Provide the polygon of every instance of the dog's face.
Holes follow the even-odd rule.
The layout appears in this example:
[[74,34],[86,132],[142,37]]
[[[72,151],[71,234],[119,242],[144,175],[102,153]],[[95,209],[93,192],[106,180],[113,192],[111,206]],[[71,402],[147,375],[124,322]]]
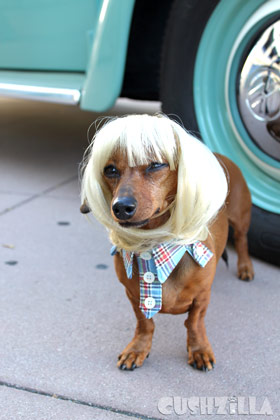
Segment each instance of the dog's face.
[[158,217],[152,218],[165,210],[169,204],[173,201],[176,194],[177,186],[177,171],[171,171],[167,162],[160,163],[156,162],[152,162],[148,165],[144,165],[132,167],[128,166],[127,158],[120,153],[115,153],[106,163],[104,167],[103,174],[104,180],[112,194],[111,209],[111,213],[114,220],[124,227],[136,227],[148,229],[155,228],[161,225],[167,220],[169,216],[168,212]]

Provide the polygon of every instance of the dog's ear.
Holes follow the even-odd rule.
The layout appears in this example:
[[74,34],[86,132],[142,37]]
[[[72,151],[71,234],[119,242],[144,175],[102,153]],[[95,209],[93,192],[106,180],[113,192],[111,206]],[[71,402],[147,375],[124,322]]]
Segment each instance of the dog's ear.
[[88,205],[85,199],[83,203],[80,207],[80,212],[84,214],[86,214],[90,212],[91,210]]

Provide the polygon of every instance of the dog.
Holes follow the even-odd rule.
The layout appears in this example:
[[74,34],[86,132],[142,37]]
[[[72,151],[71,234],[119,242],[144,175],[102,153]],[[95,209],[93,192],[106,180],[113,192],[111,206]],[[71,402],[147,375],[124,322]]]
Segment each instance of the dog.
[[154,328],[153,317],[157,312],[175,314],[189,313],[186,321],[188,364],[200,370],[207,371],[212,370],[216,362],[212,347],[207,337],[204,321],[217,264],[226,247],[229,224],[234,230],[234,239],[238,260],[237,275],[242,280],[252,280],[254,276],[253,266],[248,253],[247,234],[250,225],[251,199],[249,190],[239,168],[227,157],[213,153],[200,141],[195,138],[177,123],[161,114],[153,116],[145,115],[132,115],[114,119],[106,123],[96,134],[85,159],[82,181],[82,213],[91,212],[109,231],[114,248],[112,252],[117,276],[123,285],[136,316],[137,322],[134,338],[119,355],[117,366],[124,370],[132,370],[141,366],[150,353]]

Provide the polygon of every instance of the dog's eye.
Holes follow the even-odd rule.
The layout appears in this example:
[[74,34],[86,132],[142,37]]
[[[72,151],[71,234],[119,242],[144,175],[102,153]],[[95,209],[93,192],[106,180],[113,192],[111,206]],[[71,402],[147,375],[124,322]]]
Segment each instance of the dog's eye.
[[170,166],[166,163],[154,162],[153,162],[147,167],[146,171],[148,172],[151,172],[159,170],[165,167],[166,167]]
[[115,166],[113,165],[109,165],[104,168],[104,175],[109,178],[116,178],[120,176],[119,172]]

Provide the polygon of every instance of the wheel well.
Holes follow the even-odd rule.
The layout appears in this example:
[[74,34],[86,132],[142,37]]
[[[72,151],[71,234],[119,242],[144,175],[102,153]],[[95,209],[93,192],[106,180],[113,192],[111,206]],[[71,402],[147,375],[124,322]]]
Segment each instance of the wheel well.
[[155,100],[159,100],[159,86],[160,66],[162,46],[167,21],[172,4],[172,0],[136,0],[131,25],[122,90],[120,96],[138,99]]

